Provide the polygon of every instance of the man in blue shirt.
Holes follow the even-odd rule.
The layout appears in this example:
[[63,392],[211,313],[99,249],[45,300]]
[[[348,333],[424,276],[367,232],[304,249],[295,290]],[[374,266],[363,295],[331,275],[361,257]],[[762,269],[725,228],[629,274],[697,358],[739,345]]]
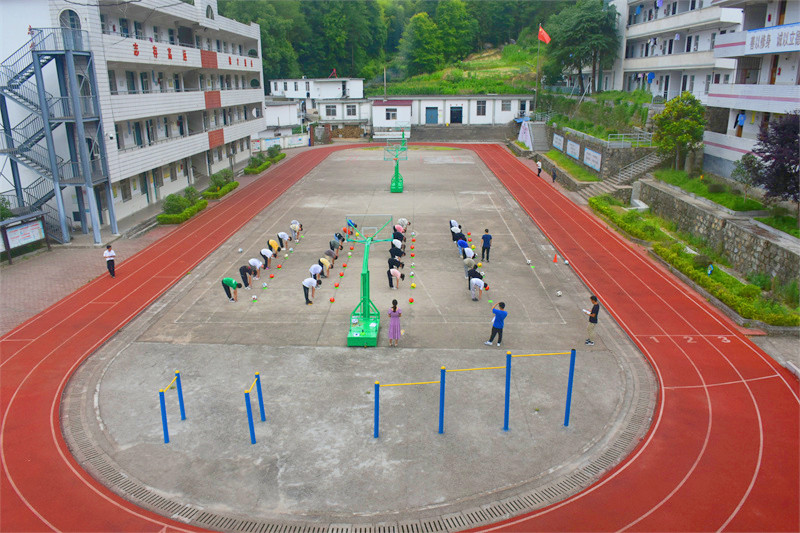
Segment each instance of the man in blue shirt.
[[491,345],[496,335],[497,335],[497,347],[501,346],[503,333],[504,321],[508,313],[504,310],[505,306],[504,302],[499,302],[492,307],[492,313],[494,314],[494,318],[492,326],[491,338],[483,344]]
[[482,245],[482,249],[481,260],[486,260],[486,262],[490,262],[489,258],[491,245],[492,236],[489,232],[489,228],[485,229],[485,233],[482,237],[483,244]]

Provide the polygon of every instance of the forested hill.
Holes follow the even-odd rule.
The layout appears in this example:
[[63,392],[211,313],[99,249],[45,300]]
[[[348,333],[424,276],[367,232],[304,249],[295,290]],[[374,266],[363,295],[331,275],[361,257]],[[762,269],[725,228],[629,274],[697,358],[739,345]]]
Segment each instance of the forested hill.
[[368,81],[382,75],[384,66],[388,66],[394,79],[433,71],[446,64],[463,59],[470,53],[489,47],[516,41],[535,42],[538,25],[570,3],[563,0],[539,0],[525,1],[503,0],[328,0],[324,1],[270,0],[219,0],[219,14],[245,23],[254,22],[261,26],[262,54],[265,79],[306,76],[311,77],[327,77],[335,67],[339,76],[364,78]]

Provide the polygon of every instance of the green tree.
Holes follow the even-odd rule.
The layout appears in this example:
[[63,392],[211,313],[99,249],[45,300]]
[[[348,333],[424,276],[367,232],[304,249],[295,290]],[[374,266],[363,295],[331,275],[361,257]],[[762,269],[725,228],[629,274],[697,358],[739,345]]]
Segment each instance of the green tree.
[[417,13],[410,20],[405,29],[400,46],[401,53],[405,59],[409,76],[436,70],[441,60],[441,43],[438,38],[438,29],[427,13]]
[[698,99],[688,92],[684,92],[678,97],[666,103],[664,111],[654,117],[655,130],[654,135],[654,141],[663,155],[675,155],[675,169],[681,168],[681,164],[690,150],[695,150],[701,147],[705,125],[705,109]]
[[760,160],[750,153],[741,156],[743,157],[734,164],[734,169],[731,174],[731,178],[741,184],[744,190],[744,197],[746,201],[750,189],[758,183],[758,177],[761,173],[762,167]]
[[436,9],[436,24],[439,30],[439,39],[441,43],[442,52],[445,62],[450,62],[462,59],[474,49],[475,38],[478,30],[478,23],[467,13],[466,4],[461,0],[441,0]]

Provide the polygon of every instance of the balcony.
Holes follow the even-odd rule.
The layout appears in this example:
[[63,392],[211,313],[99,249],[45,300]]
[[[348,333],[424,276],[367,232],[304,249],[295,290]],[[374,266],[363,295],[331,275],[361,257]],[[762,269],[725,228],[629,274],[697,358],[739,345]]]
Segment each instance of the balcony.
[[718,6],[712,6],[706,8],[683,12],[675,15],[665,16],[661,15],[653,20],[632,25],[627,28],[626,33],[627,39],[645,38],[667,33],[676,33],[689,30],[693,32],[705,29],[709,29],[735,25],[742,23],[742,13],[739,9],[722,8]]
[[800,41],[795,37],[800,31],[800,23],[762,28],[745,32],[739,32],[716,36],[714,52],[717,58],[729,58],[742,57],[750,55],[760,55],[799,52],[800,48]]
[[745,153],[750,153],[758,140],[749,138],[739,137],[708,131],[704,131],[703,139],[704,147],[704,151],[707,155],[718,157],[732,161],[738,161]]
[[800,85],[769,85],[747,84],[712,84],[709,90],[707,105],[717,107],[775,113],[785,113],[800,108]]
[[623,71],[636,71],[683,70],[707,68],[728,68],[732,69],[736,66],[734,60],[715,60],[713,51],[709,51],[681,53],[666,55],[623,59]]

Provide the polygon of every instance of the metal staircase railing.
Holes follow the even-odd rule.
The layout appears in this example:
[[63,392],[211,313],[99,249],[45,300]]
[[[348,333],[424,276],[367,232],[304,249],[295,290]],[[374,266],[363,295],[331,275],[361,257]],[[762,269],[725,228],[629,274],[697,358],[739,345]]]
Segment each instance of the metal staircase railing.
[[650,153],[645,156],[620,169],[615,180],[618,185],[624,185],[634,180],[639,176],[650,170],[662,162],[662,160],[660,155],[656,153]]

